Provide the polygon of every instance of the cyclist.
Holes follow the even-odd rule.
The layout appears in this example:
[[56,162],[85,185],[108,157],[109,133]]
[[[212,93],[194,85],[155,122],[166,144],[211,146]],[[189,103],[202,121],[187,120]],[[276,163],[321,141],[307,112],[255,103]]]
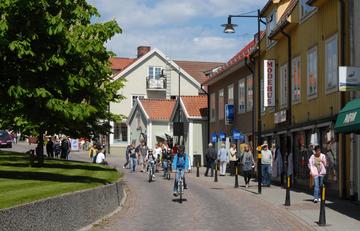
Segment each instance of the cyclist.
[[147,165],[147,172],[148,172],[150,167],[152,168],[153,172],[153,178],[155,178],[154,171],[155,173],[155,168],[156,158],[153,153],[153,151],[154,150],[150,149],[149,148],[148,153],[146,157]]
[[[180,177],[184,178],[184,172],[188,170],[189,166],[189,162],[188,155],[184,153],[184,147],[185,146],[181,145],[178,148],[178,153],[176,153],[173,159],[172,167],[172,171],[177,173],[176,174],[176,175],[174,183],[173,194],[174,196],[178,196],[178,181],[180,178]],[[183,171],[176,171],[180,169]]]
[[169,165],[171,162],[171,150],[169,147],[168,149],[164,148],[162,151],[162,162],[164,173],[163,177],[164,176],[165,178],[165,174],[168,169]]

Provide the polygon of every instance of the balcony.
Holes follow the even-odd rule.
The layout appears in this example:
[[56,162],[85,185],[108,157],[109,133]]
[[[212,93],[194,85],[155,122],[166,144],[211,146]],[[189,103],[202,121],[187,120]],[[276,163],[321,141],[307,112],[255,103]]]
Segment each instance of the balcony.
[[151,78],[147,77],[146,79],[147,83],[147,90],[162,91],[166,90],[166,78],[164,78],[160,77],[159,79]]

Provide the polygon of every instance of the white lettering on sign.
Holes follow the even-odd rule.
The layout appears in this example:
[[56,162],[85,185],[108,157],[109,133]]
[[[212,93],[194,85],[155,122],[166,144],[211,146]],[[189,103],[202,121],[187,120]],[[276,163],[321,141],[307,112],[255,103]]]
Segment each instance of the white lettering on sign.
[[357,112],[353,112],[346,114],[343,124],[344,123],[350,123],[354,122],[357,114]]
[[266,107],[275,106],[275,60],[264,60],[264,106]]

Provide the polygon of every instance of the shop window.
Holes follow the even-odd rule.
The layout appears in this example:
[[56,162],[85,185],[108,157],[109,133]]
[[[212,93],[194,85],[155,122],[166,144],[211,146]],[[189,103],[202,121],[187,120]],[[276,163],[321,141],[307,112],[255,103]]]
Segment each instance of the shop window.
[[318,75],[317,56],[317,47],[313,47],[315,48],[311,48],[307,53],[307,95],[309,99],[317,97],[318,91]]
[[292,99],[293,103],[299,103],[301,100],[301,57],[299,56],[297,57],[292,59]]
[[224,89],[220,89],[222,90],[219,90],[219,110],[218,108],[219,112],[219,120],[223,120],[224,118],[224,112],[225,108],[224,103]]
[[338,87],[338,77],[337,79],[338,73],[338,44],[337,35],[335,35],[326,40],[325,45],[325,85],[326,93],[330,93],[336,91]]
[[232,84],[228,86],[228,99],[227,103],[230,104],[234,104],[234,85]]

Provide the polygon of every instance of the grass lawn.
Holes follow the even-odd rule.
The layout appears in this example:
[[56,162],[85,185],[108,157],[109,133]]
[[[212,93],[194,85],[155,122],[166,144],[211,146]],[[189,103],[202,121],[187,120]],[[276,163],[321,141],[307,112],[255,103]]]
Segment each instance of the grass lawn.
[[46,159],[43,167],[29,167],[30,163],[28,155],[22,153],[18,153],[5,151],[0,151],[0,209],[30,202],[52,196],[58,195],[69,192],[90,188],[115,182],[121,175],[116,170],[106,166],[74,161],[69,161],[54,159]]

